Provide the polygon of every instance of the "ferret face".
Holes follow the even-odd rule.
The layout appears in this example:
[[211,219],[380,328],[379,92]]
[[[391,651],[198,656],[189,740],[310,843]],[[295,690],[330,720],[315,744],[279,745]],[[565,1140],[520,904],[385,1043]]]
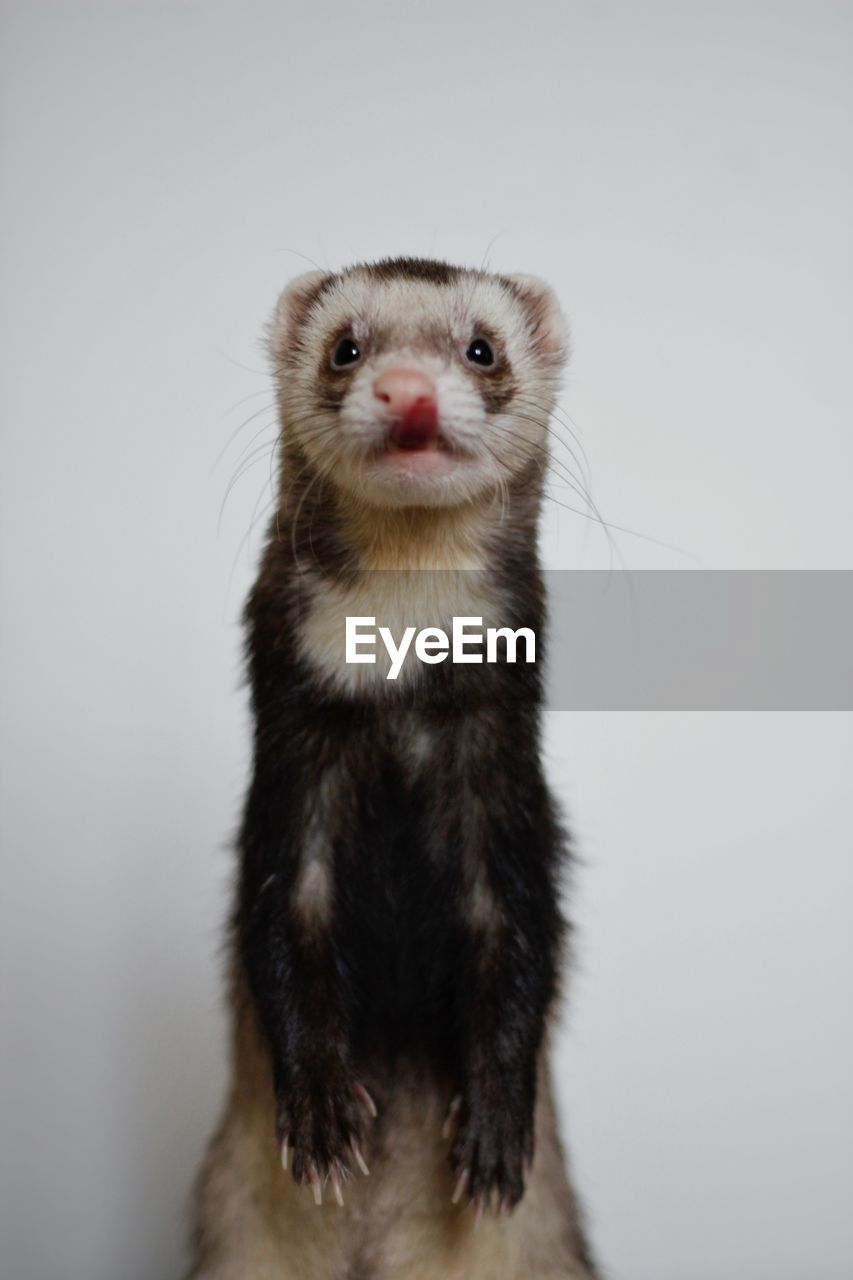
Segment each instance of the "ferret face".
[[304,455],[313,470],[353,498],[372,507],[460,506],[489,493],[501,494],[517,479],[542,469],[547,455],[547,425],[566,355],[566,332],[556,299],[546,284],[531,277],[504,277],[423,260],[402,259],[353,268],[336,275],[316,271],[292,281],[280,298],[271,339],[286,442]]

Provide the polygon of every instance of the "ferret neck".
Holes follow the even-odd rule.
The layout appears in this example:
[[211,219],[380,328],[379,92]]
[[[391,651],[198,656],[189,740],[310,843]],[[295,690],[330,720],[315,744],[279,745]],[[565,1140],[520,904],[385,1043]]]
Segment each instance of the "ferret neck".
[[486,567],[501,517],[499,500],[488,497],[458,508],[430,508],[418,507],[393,509],[344,508],[341,513],[344,536],[354,551],[360,570],[409,570],[478,569]]
[[328,477],[321,483],[303,467],[295,466],[283,478],[282,502],[276,537],[291,547],[299,568],[339,571],[492,569],[507,551],[535,554],[542,476],[532,473],[501,493],[488,493],[464,505],[449,507],[374,508],[353,500],[338,489]]

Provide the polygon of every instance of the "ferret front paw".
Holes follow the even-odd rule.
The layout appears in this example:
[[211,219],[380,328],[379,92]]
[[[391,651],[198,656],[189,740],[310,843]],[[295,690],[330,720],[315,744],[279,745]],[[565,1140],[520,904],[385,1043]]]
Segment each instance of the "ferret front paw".
[[370,1172],[363,1154],[364,1135],[368,1119],[377,1116],[376,1107],[365,1087],[340,1073],[334,1081],[320,1071],[308,1087],[276,1090],[277,1134],[280,1146],[282,1166],[286,1170],[290,1167],[297,1183],[311,1188],[317,1206],[322,1204],[324,1187],[329,1184],[337,1204],[343,1206],[343,1186],[357,1166],[365,1176]]
[[488,1111],[476,1106],[470,1107],[462,1100],[452,1105],[444,1132],[458,1120],[458,1127],[450,1158],[455,1177],[452,1201],[457,1204],[466,1196],[475,1209],[477,1221],[489,1208],[509,1215],[521,1200],[525,1190],[525,1175],[532,1161],[533,1149],[532,1123],[521,1108],[497,1107]]

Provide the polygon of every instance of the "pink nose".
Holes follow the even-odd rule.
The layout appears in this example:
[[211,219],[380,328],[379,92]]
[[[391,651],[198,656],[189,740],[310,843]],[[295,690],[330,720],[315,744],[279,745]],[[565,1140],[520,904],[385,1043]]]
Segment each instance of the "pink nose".
[[435,384],[427,374],[415,368],[392,368],[381,373],[374,382],[374,394],[394,420],[390,435],[397,447],[407,449],[422,449],[438,436],[439,431]]
[[384,404],[389,412],[395,417],[404,417],[417,401],[436,401],[436,390],[433,381],[425,372],[415,368],[391,368],[386,370],[375,379],[373,386],[375,397]]

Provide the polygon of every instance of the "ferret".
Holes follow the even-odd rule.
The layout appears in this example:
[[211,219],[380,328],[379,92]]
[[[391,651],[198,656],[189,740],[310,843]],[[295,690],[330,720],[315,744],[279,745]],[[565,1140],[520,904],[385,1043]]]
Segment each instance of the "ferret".
[[[239,838],[239,880],[229,955],[234,1069],[227,1101],[199,1180],[192,1280],[589,1280],[595,1274],[557,1132],[547,1058],[548,1025],[557,990],[565,928],[558,899],[568,844],[540,762],[541,652],[545,609],[537,549],[537,528],[548,459],[549,424],[567,354],[567,331],[555,294],[538,279],[400,257],[335,272],[313,271],[289,283],[279,301],[269,337],[281,423],[278,505],[245,615],[254,726],[254,766]],[[460,615],[536,633],[537,663],[407,664],[392,681],[384,664],[344,662],[345,619],[365,616],[399,634],[404,626],[449,628]]]

